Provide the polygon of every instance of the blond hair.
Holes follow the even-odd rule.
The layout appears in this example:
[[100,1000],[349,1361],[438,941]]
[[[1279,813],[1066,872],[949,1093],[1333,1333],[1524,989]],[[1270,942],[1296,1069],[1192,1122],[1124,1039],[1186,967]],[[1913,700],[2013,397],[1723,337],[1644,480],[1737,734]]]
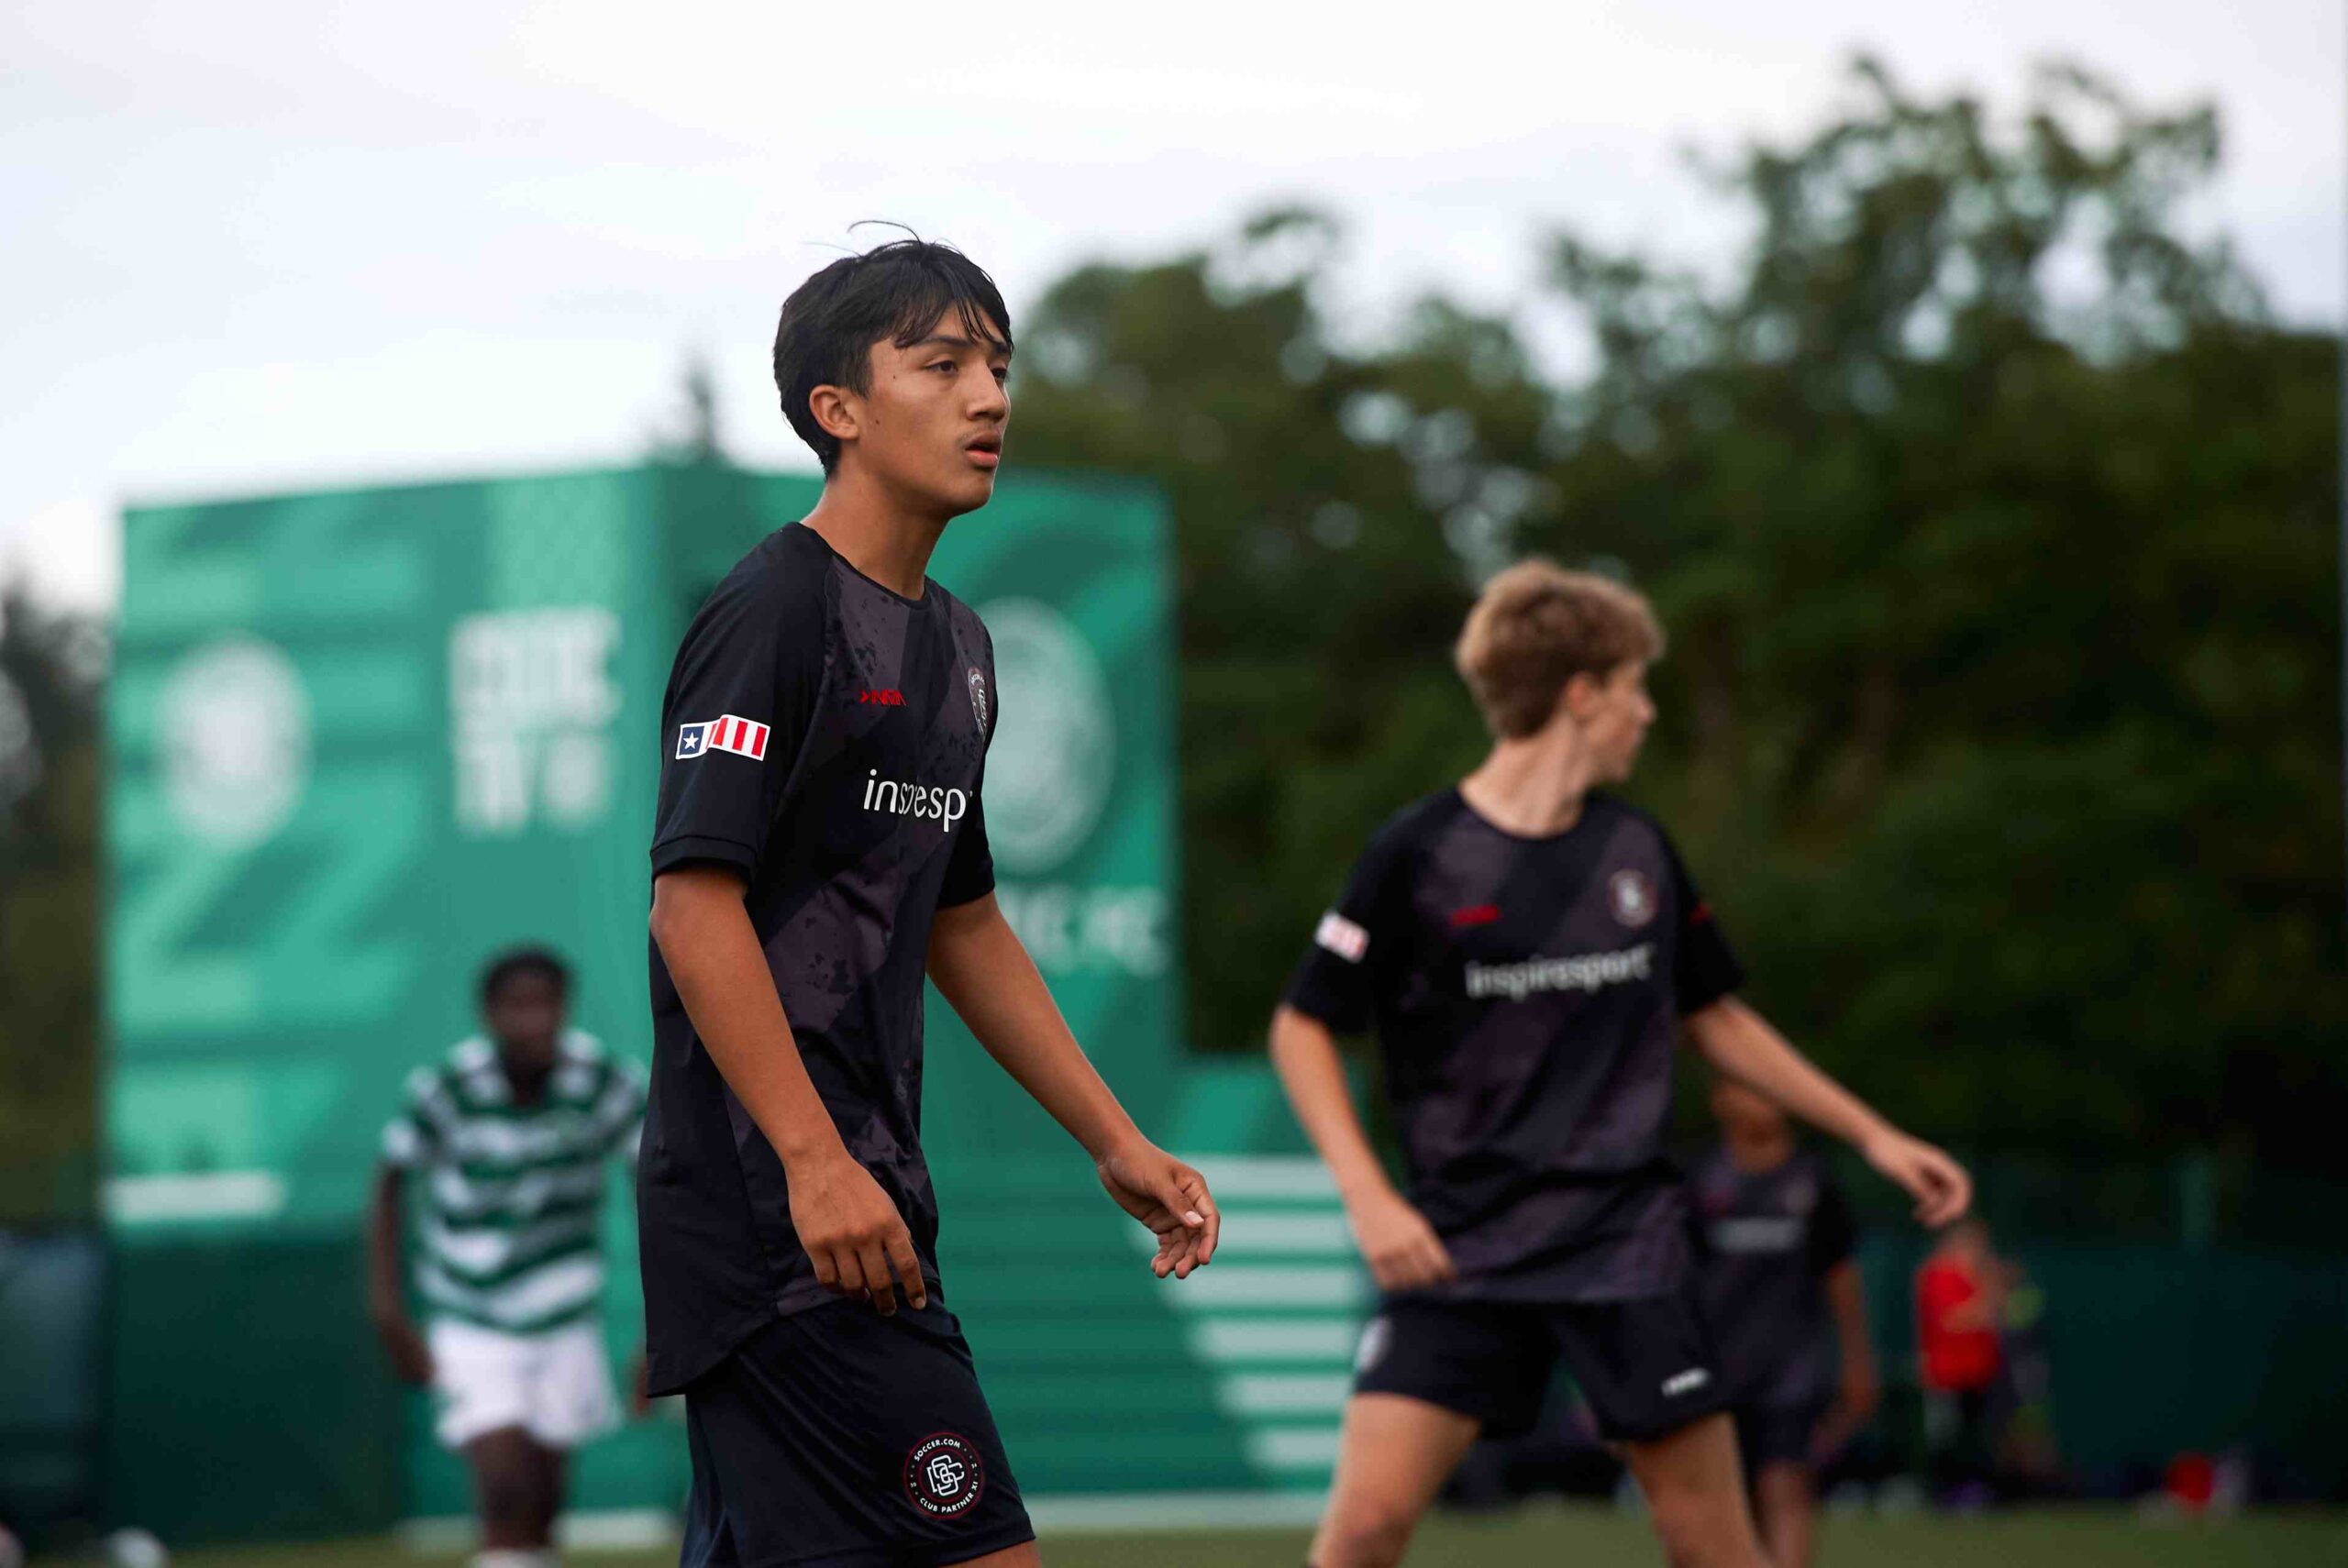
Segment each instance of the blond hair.
[[1510,567],[1490,579],[1468,615],[1455,648],[1455,663],[1495,736],[1516,739],[1534,734],[1550,720],[1565,685],[1578,673],[1604,677],[1628,661],[1651,662],[1664,652],[1665,636],[1647,600],[1631,589],[1595,573],[1568,570],[1545,558],[1534,558]]

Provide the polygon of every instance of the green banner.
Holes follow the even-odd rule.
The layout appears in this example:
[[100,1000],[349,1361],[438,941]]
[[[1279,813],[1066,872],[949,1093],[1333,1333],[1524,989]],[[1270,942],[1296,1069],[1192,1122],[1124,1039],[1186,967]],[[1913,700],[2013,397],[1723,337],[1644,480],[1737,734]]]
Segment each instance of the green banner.
[[[136,509],[126,517],[126,595],[111,705],[108,1214],[126,1264],[112,1380],[122,1509],[172,1536],[346,1529],[467,1511],[462,1474],[430,1444],[423,1402],[392,1389],[363,1332],[358,1225],[382,1126],[406,1074],[473,1028],[472,978],[485,954],[519,940],[548,941],[578,962],[577,1022],[630,1057],[646,1056],[646,843],[657,780],[659,701],[677,637],[706,591],[760,535],[800,516],[818,494],[813,480],[686,467]],[[947,534],[932,574],[978,609],[993,635],[1002,711],[986,786],[1001,898],[1079,1034],[1147,1129],[1172,1142],[1201,1128],[1178,1048],[1171,596],[1164,507],[1150,490],[1113,480],[1024,475]],[[947,1292],[969,1324],[1026,1487],[1039,1493],[1252,1485],[1290,1477],[1215,1377],[1192,1375],[1220,1297],[1153,1280],[1146,1237],[1101,1197],[1085,1156],[996,1068],[933,996],[924,1127],[943,1199]],[[591,1509],[673,1507],[686,1481],[681,1432],[656,1419],[581,1453],[577,1500]],[[639,1334],[629,1202],[616,1171],[606,1229],[615,1254],[606,1312],[615,1360]],[[207,1451],[285,1478],[267,1503],[203,1484]],[[334,1464],[316,1454],[317,1383],[280,1373],[338,1364]],[[1246,1267],[1222,1269],[1259,1342],[1294,1303],[1248,1291]],[[1318,1326],[1313,1376],[1342,1351],[1338,1320]],[[1133,1435],[1103,1452],[1104,1419]],[[184,1398],[191,1363],[212,1397]]]

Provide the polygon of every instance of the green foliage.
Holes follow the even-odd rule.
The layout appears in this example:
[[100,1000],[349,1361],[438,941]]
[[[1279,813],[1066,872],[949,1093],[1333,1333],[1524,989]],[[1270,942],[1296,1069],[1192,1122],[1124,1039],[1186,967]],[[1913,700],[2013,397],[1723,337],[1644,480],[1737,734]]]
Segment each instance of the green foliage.
[[94,1203],[94,1077],[99,1028],[96,965],[98,832],[101,762],[98,693],[104,653],[94,627],[77,618],[48,614],[14,594],[0,600],[0,1223],[86,1215]]
[[1852,106],[1801,142],[1750,149],[1714,182],[1753,222],[1733,275],[1711,285],[1563,237],[1551,248],[1553,299],[1588,330],[1594,363],[1569,385],[1552,384],[1512,323],[1426,300],[1391,340],[1364,350],[1315,310],[1339,236],[1326,218],[1278,213],[1213,250],[1067,277],[1023,327],[1016,455],[1151,474],[1173,498],[1181,560],[1187,940],[1195,1037],[1209,1047],[1250,1048],[1311,920],[1383,815],[1474,763],[1483,742],[1445,656],[1477,576],[1526,549],[1624,571],[1656,598],[1675,642],[1656,679],[1665,716],[1634,792],[1673,821],[1756,973],[1754,997],[1862,1090],[1943,1136],[2141,1152],[2219,1145],[2245,1157],[2338,1165],[2329,1130],[2348,1110],[2340,769],[2336,341],[2276,326],[2226,248],[2184,238],[2176,206],[2216,167],[2219,130],[2209,110],[2154,116],[2079,71],[2048,70],[2018,116],[1962,98],[1920,103],[1863,61]]

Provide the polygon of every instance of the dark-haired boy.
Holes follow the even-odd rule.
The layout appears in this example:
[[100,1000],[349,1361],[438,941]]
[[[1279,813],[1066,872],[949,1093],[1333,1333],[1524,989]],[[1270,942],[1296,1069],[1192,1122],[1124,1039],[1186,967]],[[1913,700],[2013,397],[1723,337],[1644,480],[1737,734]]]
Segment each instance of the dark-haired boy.
[[[604,1273],[599,1225],[609,1159],[635,1158],[644,1114],[644,1088],[635,1070],[566,1023],[571,976],[560,957],[542,948],[504,953],[484,967],[478,992],[484,1030],[409,1077],[404,1108],[387,1125],[370,1220],[371,1297],[376,1327],[401,1378],[435,1390],[439,1441],[466,1456],[474,1476],[482,1537],[475,1568],[548,1568],[569,1451],[615,1424],[618,1413],[597,1311]],[[400,1274],[404,1186],[410,1172],[423,1178],[415,1286],[431,1314],[428,1337],[408,1318]]]
[[830,264],[785,302],[773,362],[785,415],[824,464],[825,490],[807,518],[762,540],[713,593],[684,635],[664,702],[662,783],[652,853],[655,1066],[638,1203],[652,1388],[684,1393],[694,1475],[682,1560],[687,1568],[1035,1563],[1033,1535],[958,1324],[938,1295],[936,1204],[919,1143],[925,973],[998,1062],[1084,1146],[1111,1198],[1157,1235],[1154,1271],[1182,1277],[1212,1257],[1219,1221],[1202,1180],[1144,1138],[1085,1058],[994,899],[981,783],[1000,705],[986,628],[925,571],[945,525],[990,500],[1009,414],[1010,315],[987,274],[952,249],[910,238]]

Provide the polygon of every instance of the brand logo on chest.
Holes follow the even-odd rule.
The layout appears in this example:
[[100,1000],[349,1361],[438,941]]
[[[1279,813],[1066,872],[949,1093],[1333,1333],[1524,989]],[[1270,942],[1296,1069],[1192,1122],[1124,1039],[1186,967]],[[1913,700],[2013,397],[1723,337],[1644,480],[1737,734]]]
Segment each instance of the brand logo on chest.
[[1659,902],[1654,883],[1643,873],[1635,869],[1623,869],[1613,874],[1609,882],[1609,895],[1611,911],[1619,922],[1634,929],[1645,927],[1656,917]]
[[862,801],[863,810],[880,814],[941,821],[948,834],[968,811],[969,794],[962,789],[879,779],[876,769],[869,770]]
[[875,705],[893,707],[904,706],[904,700],[901,690],[894,689],[866,689],[859,691],[858,701],[859,705]]

